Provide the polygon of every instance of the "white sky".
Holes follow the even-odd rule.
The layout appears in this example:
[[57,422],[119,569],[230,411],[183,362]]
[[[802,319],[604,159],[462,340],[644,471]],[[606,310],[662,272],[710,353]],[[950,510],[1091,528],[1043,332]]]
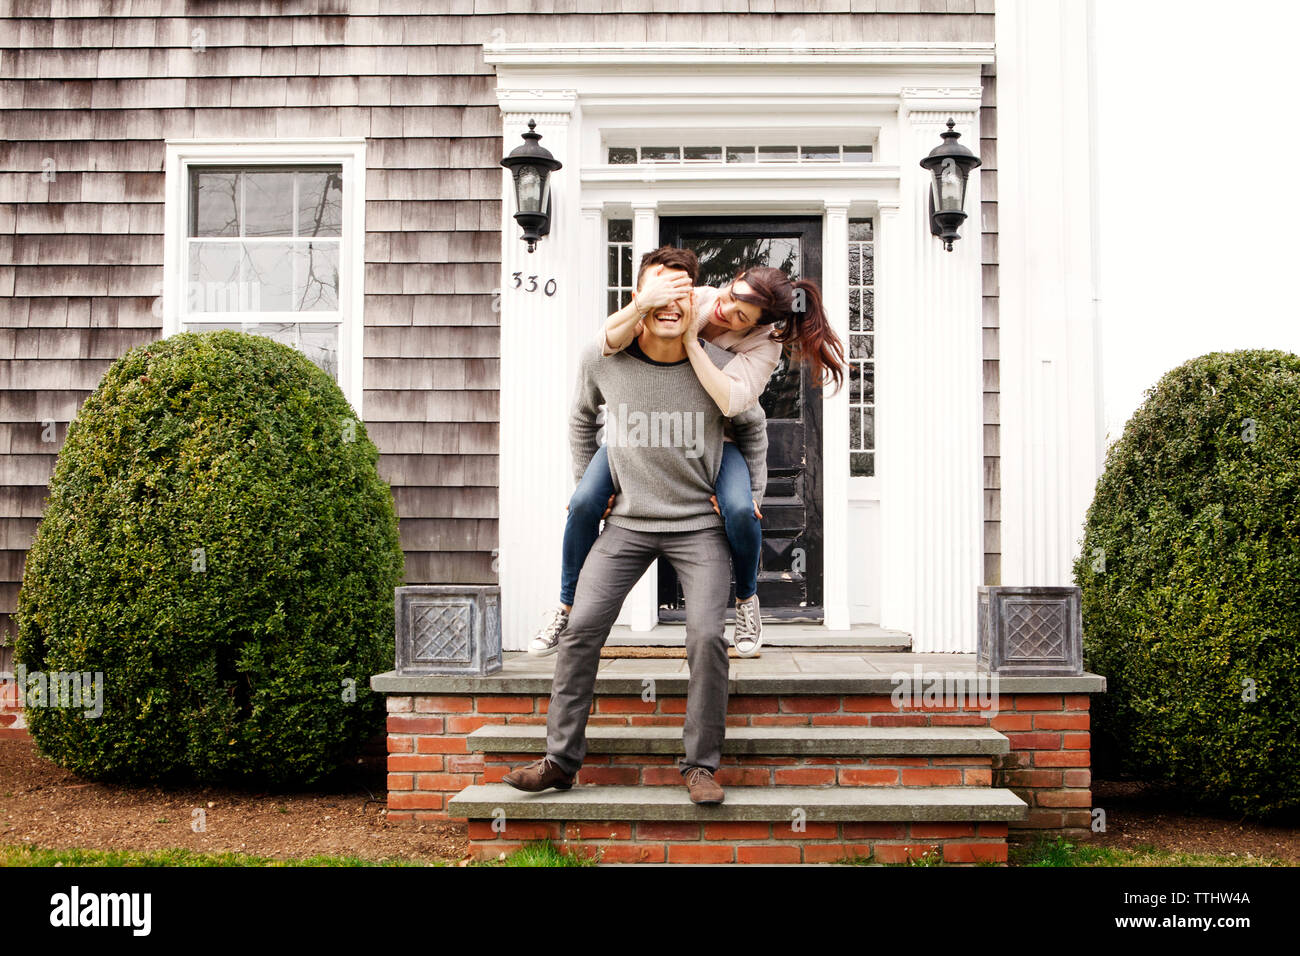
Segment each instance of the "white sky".
[[1237,0],[1229,4],[1197,0],[1096,0],[1096,32],[1100,287],[1106,423],[1110,441],[1164,372],[1199,354],[1245,348],[1276,348],[1300,353],[1300,267],[1300,203],[1288,183],[1300,182],[1300,104],[1297,100],[1296,63],[1300,58],[1300,5],[1282,0]]

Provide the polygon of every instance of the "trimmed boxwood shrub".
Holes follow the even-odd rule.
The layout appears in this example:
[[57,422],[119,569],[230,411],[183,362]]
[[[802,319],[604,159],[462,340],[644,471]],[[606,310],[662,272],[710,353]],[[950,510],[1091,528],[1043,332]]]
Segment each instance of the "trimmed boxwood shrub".
[[104,712],[96,718],[63,706],[31,706],[25,715],[39,750],[64,767],[96,779],[306,783],[321,779],[382,728],[382,700],[368,689],[370,675],[392,667],[394,590],[404,568],[391,492],[376,472],[377,451],[335,382],[301,353],[262,336],[221,331],[181,334],[134,348],[113,365],[70,425],[51,480],[49,501],[27,559],[19,600],[16,660],[31,672],[102,672]]
[[1300,680],[1300,357],[1275,349],[1205,354],[1165,374],[1111,447],[1087,517],[1082,549],[1073,570],[1081,590],[1086,666],[1107,678],[1107,692],[1093,699],[1094,746],[1122,770],[1182,787],[1190,798],[1261,817],[1300,807]]

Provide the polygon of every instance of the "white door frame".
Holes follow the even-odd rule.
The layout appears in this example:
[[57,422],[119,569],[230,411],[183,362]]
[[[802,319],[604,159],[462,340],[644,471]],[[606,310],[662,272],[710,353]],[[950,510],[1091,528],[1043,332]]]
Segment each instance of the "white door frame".
[[[979,65],[993,61],[992,44],[837,44],[716,48],[676,44],[488,44],[484,60],[496,67],[507,149],[534,115],[545,144],[566,166],[553,180],[554,226],[533,257],[525,257],[514,225],[512,186],[503,173],[501,504],[503,628],[507,650],[524,646],[539,611],[554,603],[553,561],[562,537],[562,503],[573,489],[563,431],[578,350],[604,317],[603,223],[610,214],[634,220],[634,254],[656,245],[658,215],[817,214],[824,216],[823,290],[833,326],[847,342],[847,219],[866,214],[877,219],[877,313],[878,393],[895,397],[878,407],[877,441],[882,507],[882,625],[911,632],[915,650],[974,649],[973,596],[982,579],[982,357],[979,243],[965,242],[949,255],[928,232],[919,158],[940,142],[938,115],[954,117],[967,142],[978,142]],[[746,133],[850,144],[869,132],[876,143],[875,163],[826,166],[609,166],[604,157],[606,140],[638,133],[676,139]],[[849,627],[849,500],[874,491],[848,475],[847,389],[825,399],[823,446],[826,628]],[[520,267],[573,275],[572,263],[591,263],[546,303],[524,303],[507,286]],[[643,582],[624,607],[630,624],[650,628],[657,613],[653,588]],[[562,348],[535,345],[538,321],[567,332]],[[918,363],[937,354],[944,381]],[[967,196],[968,209],[979,209],[978,172]],[[921,334],[938,336],[922,353]]]

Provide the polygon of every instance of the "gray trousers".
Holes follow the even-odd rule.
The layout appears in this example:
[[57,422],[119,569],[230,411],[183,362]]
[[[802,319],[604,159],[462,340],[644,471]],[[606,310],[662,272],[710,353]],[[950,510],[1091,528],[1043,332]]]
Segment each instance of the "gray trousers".
[[568,626],[560,638],[548,714],[547,754],[565,773],[577,773],[586,754],[586,728],[601,651],[625,598],[655,558],[669,559],[680,580],[687,611],[686,640],[689,680],[684,732],[685,758],[678,761],[682,770],[695,765],[715,772],[720,762],[728,697],[729,666],[725,633],[725,612],[731,573],[729,544],[722,527],[679,533],[636,532],[607,523],[586,559],[579,578]]

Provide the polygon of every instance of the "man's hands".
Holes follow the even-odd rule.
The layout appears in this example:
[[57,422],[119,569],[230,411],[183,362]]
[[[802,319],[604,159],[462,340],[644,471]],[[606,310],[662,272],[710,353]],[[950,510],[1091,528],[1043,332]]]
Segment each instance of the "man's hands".
[[[763,516],[756,501],[752,499],[754,516],[760,520]],[[710,499],[714,512],[720,515],[720,511],[718,505],[716,494],[710,497]]]
[[665,306],[683,297],[694,289],[689,276],[679,270],[666,271],[662,265],[656,265],[647,269],[640,288],[636,290],[635,297],[638,307],[644,312]]

